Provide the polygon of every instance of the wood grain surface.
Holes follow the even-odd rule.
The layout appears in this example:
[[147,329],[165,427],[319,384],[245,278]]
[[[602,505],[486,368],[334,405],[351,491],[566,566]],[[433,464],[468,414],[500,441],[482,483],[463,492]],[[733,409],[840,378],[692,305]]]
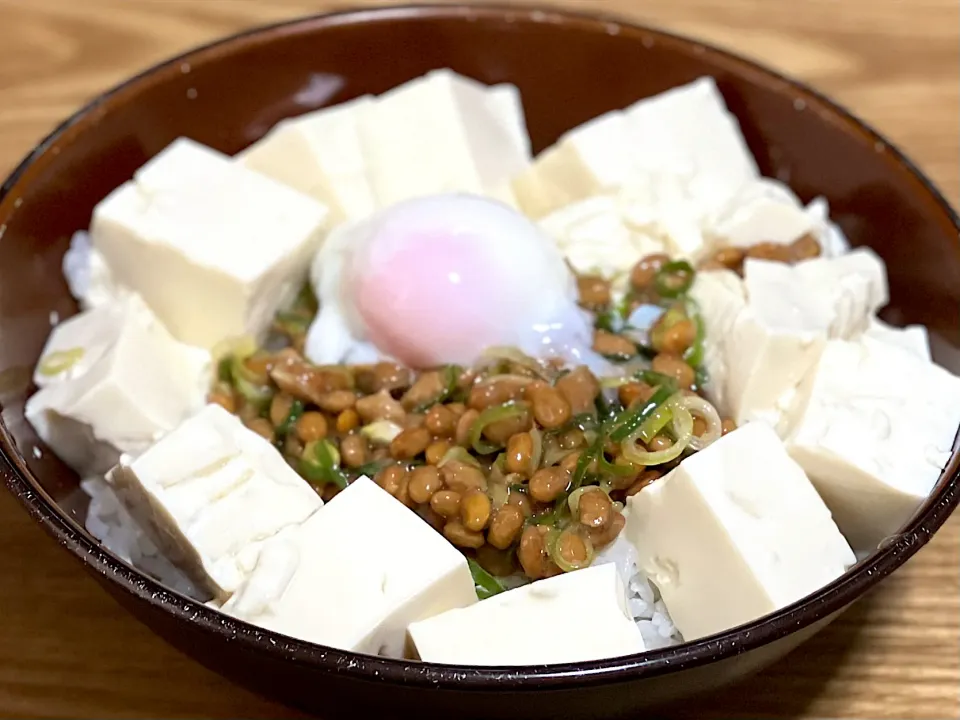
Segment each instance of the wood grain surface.
[[[805,80],[839,100],[899,144],[957,205],[960,192],[960,8],[956,0],[583,0],[559,4],[618,13],[733,48]],[[64,551],[44,535],[5,492],[0,496],[0,717],[299,717],[296,713],[259,698],[213,674],[164,644],[117,607]],[[955,517],[926,548],[883,586],[807,645],[764,674],[682,712],[692,718],[960,718],[960,517]],[[345,5],[315,0],[0,0],[0,175],[5,175],[33,144],[87,99],[126,77],[174,53],[246,27]]]

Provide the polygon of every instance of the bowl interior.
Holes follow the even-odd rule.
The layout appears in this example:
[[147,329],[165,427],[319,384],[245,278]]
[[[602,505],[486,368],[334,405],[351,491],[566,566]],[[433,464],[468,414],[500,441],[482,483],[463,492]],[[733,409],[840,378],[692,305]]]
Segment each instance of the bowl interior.
[[[512,82],[520,88],[535,150],[544,149],[564,131],[592,117],[705,75],[714,75],[765,175],[787,181],[806,202],[822,194],[853,245],[871,245],[887,262],[892,301],[884,314],[891,323],[922,323],[932,329],[935,359],[955,372],[960,371],[960,249],[955,222],[944,201],[883,140],[815,94],[730,55],[671,36],[618,23],[554,13],[478,8],[439,7],[344,14],[266,30],[203,49],[142,75],[82,111],[39,148],[4,187],[0,202],[0,399],[8,440],[2,443],[33,484],[81,528],[85,504],[76,476],[41,445],[23,417],[23,403],[32,390],[29,375],[53,323],[77,311],[61,274],[61,259],[73,232],[87,227],[94,205],[176,137],[187,136],[232,154],[261,136],[280,119],[369,93],[379,93],[435,68],[448,67],[487,83]],[[932,500],[918,513],[922,517],[937,501]]]

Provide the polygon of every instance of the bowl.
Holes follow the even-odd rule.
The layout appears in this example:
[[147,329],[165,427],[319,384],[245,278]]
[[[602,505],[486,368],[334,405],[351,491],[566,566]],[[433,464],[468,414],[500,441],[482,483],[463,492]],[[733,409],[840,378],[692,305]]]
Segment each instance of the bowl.
[[765,175],[788,181],[804,201],[822,193],[830,201],[834,218],[855,245],[871,245],[888,264],[892,301],[884,316],[891,323],[923,323],[931,329],[935,359],[955,372],[960,371],[960,337],[956,312],[960,299],[959,220],[928,180],[885,139],[818,93],[734,55],[687,39],[612,19],[539,8],[482,5],[409,7],[341,12],[251,31],[197,50],[153,68],[93,101],[44,140],[0,188],[0,476],[32,516],[126,608],[176,647],[249,688],[325,716],[363,712],[489,718],[612,718],[728,684],[771,664],[818,631],[921,548],[958,504],[960,459],[955,451],[934,492],[899,534],[836,581],[775,614],[712,637],[639,656],[572,665],[502,668],[441,666],[370,657],[307,644],[245,625],[170,591],[103,550],[82,527],[86,505],[76,476],[41,445],[22,415],[32,370],[52,323],[77,311],[59,270],[71,233],[88,225],[94,205],[176,137],[185,135],[229,153],[243,149],[283,118],[368,93],[379,93],[434,68],[448,67],[487,83],[512,82],[521,89],[535,150],[548,146],[564,131],[592,117],[704,75],[715,77]]

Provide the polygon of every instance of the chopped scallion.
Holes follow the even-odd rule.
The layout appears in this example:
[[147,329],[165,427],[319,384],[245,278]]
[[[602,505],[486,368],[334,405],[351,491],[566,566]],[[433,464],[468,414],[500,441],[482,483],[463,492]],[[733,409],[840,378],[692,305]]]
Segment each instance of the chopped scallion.
[[468,558],[468,564],[473,578],[478,599],[482,601],[500,593],[504,592],[504,588],[496,578],[484,569],[473,558]]
[[343,489],[347,487],[348,482],[345,475],[340,468],[340,456],[335,446],[327,438],[308,443],[303,452],[300,463],[300,473],[312,484],[319,486],[334,484]]

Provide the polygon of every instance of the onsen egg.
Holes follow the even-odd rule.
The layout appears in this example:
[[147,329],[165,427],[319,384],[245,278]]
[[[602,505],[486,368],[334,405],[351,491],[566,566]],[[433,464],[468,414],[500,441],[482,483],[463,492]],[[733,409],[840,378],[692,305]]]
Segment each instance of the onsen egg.
[[471,364],[490,346],[512,346],[536,357],[559,356],[571,362],[594,364],[598,358],[592,352],[592,318],[577,306],[576,280],[553,241],[530,220],[498,201],[468,195],[452,194],[420,198],[397,204],[371,217],[335,229],[314,261],[312,277],[321,310],[308,335],[305,352],[314,363],[367,362],[386,357],[416,369],[450,363]]

